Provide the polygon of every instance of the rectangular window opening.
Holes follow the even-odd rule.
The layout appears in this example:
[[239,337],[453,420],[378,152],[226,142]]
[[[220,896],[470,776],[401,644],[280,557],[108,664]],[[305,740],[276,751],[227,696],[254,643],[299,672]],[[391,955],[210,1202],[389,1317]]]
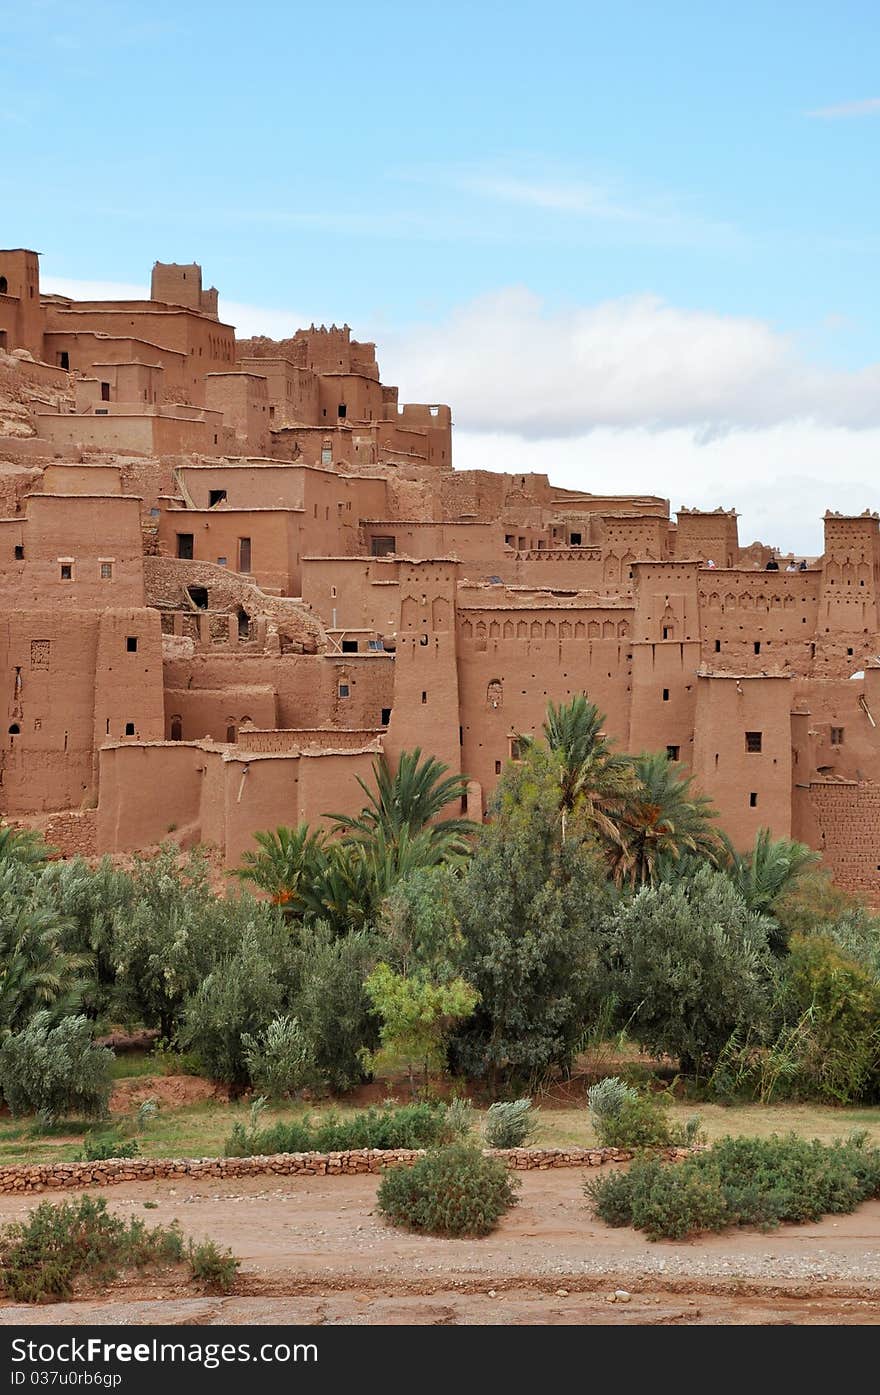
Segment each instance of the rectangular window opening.
[[841,746],[844,742],[845,728],[833,725],[830,729],[830,744],[833,746]]
[[762,749],[762,731],[747,731],[745,734],[745,748],[748,753],[761,753]]
[[130,653],[138,652],[138,638],[135,636],[128,636],[126,639],[126,651]]
[[749,807],[753,808],[757,807],[758,801],[758,797],[757,792],[750,792],[749,797]]
[[670,744],[666,746],[667,759],[672,762],[677,762],[680,757],[680,745]]

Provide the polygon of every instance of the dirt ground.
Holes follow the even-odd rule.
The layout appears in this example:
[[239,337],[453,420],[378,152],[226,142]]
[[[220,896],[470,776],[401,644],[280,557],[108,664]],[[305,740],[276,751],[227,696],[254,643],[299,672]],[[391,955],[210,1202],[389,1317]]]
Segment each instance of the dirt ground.
[[[355,1324],[880,1324],[880,1202],[870,1202],[853,1214],[772,1232],[739,1231],[681,1243],[651,1243],[630,1229],[610,1230],[593,1218],[582,1191],[587,1169],[523,1173],[520,1203],[489,1238],[474,1241],[426,1238],[390,1229],[374,1212],[376,1177],[254,1178],[224,1182],[142,1183],[99,1190],[112,1210],[156,1224],[178,1220],[187,1234],[231,1247],[242,1262],[234,1293],[226,1298],[203,1298],[174,1275],[120,1284],[112,1292],[41,1308],[0,1307],[0,1323]],[[43,1198],[0,1197],[0,1223],[21,1216]],[[620,1289],[630,1297],[608,1301]]]

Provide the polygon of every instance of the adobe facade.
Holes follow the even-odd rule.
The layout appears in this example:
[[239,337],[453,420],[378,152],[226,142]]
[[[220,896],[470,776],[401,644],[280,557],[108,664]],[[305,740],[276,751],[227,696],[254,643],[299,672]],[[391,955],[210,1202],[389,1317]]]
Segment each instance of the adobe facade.
[[349,326],[310,326],[281,341],[236,339],[196,264],[155,263],[149,301],[83,302],[40,294],[37,253],[14,249],[0,254],[0,665],[6,693],[0,755],[0,813],[46,827],[64,851],[125,851],[167,837],[215,843],[233,866],[258,829],[357,809],[371,760],[419,745],[468,777],[467,812],[479,819],[520,734],[540,731],[547,703],[586,693],[607,715],[607,733],[626,751],[659,750],[694,774],[736,846],[747,847],[762,826],[818,847],[841,884],[880,895],[880,520],[877,513],[826,514],[821,557],[778,560],[764,544],[741,545],[733,509],[671,511],[664,497],[603,493],[601,473],[588,477],[593,492],[557,488],[543,475],[453,470],[450,408],[442,404],[399,404],[397,389],[382,384],[374,344],[353,340]]

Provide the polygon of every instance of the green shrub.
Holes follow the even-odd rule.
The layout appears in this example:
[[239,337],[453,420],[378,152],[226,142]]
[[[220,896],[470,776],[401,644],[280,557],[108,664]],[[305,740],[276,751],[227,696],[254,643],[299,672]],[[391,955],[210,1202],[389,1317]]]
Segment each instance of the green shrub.
[[139,1152],[139,1146],[136,1139],[125,1139],[116,1131],[95,1131],[85,1136],[82,1149],[78,1161],[104,1160],[115,1158],[125,1159],[137,1156]]
[[246,1033],[242,1039],[247,1067],[254,1086],[273,1099],[291,1094],[316,1081],[316,1064],[311,1046],[296,1017],[277,1016],[256,1037]]
[[461,1141],[431,1151],[409,1168],[398,1167],[385,1171],[378,1189],[377,1208],[392,1224],[416,1231],[445,1236],[484,1236],[495,1228],[499,1220],[517,1201],[516,1191],[517,1181],[513,1179],[500,1159],[487,1157],[473,1145]]
[[775,967],[767,945],[772,922],[749,910],[727,876],[705,865],[689,880],[646,888],[621,905],[614,927],[612,951],[618,974],[616,986],[624,1008],[630,1015],[629,1031],[641,1047],[656,1055],[666,1054],[680,1062],[682,1072],[708,1077],[733,1031],[751,1028],[756,1034],[769,1023]]
[[209,1240],[196,1244],[190,1241],[187,1250],[187,1257],[193,1279],[205,1292],[227,1294],[232,1290],[240,1263],[230,1250],[221,1251],[215,1243]]
[[844,953],[830,937],[819,935],[792,936],[789,956],[785,966],[785,984],[796,1011],[805,1017],[804,1030],[798,1038],[797,1070],[794,1079],[797,1092],[839,1103],[854,1102],[875,1094],[880,1080],[880,986],[873,972]]
[[138,1218],[126,1222],[107,1211],[105,1199],[85,1197],[56,1206],[47,1201],[37,1206],[27,1219],[7,1225],[0,1233],[0,1270],[4,1292],[14,1301],[27,1302],[54,1301],[70,1297],[75,1279],[84,1276],[106,1283],[122,1269],[179,1263],[184,1257],[183,1241],[177,1226],[149,1228]]
[[485,1123],[485,1136],[487,1145],[492,1148],[503,1149],[525,1146],[534,1136],[538,1121],[538,1111],[532,1108],[531,1100],[526,1097],[513,1101],[493,1103],[487,1112]]
[[476,1112],[470,1100],[464,1097],[456,1096],[447,1104],[444,1120],[442,1137],[438,1141],[448,1143],[467,1138],[472,1134],[476,1121]]
[[73,1116],[91,1118],[105,1116],[111,1087],[110,1069],[113,1061],[112,1052],[93,1043],[91,1025],[85,1017],[66,1017],[53,1027],[49,1013],[39,1012],[21,1032],[7,1037],[0,1049],[0,1087],[13,1114],[39,1113],[49,1120]]
[[366,1148],[387,1150],[424,1148],[440,1141],[445,1135],[447,1111],[445,1106],[416,1103],[396,1108],[370,1109],[346,1119],[330,1114],[313,1124],[308,1118],[277,1122],[263,1129],[236,1124],[225,1146],[226,1156],[245,1156],[292,1152],[333,1152]]
[[601,1146],[628,1149],[689,1146],[701,1140],[699,1115],[694,1115],[682,1125],[676,1125],[669,1119],[666,1100],[655,1094],[642,1094],[616,1077],[610,1077],[589,1088],[587,1095],[588,1108],[595,1133]]
[[785,1138],[726,1138],[709,1149],[674,1165],[647,1156],[637,1157],[626,1173],[617,1173],[587,1182],[585,1189],[601,1219],[611,1226],[631,1225],[646,1232],[650,1239],[677,1239],[707,1231],[719,1231],[732,1226],[756,1226],[767,1229],[785,1222],[818,1221],[823,1215],[851,1212],[863,1201],[880,1193],[880,1149],[865,1147],[865,1134],[828,1145],[791,1135]]

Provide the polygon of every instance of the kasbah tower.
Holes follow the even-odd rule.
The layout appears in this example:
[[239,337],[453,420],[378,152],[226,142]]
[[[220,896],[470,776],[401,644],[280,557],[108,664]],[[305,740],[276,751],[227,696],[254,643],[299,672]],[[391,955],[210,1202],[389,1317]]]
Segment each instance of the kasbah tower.
[[539,732],[548,702],[586,693],[607,715],[606,731],[624,751],[660,750],[694,774],[736,847],[746,848],[761,827],[816,847],[841,887],[880,895],[880,522],[876,513],[824,515],[824,554],[799,567],[760,544],[741,546],[734,509],[670,511],[666,498],[561,490],[543,475],[454,470],[449,406],[399,403],[397,388],[381,383],[374,344],[353,339],[348,326],[309,326],[280,341],[241,338],[218,318],[218,298],[197,264],[155,264],[149,300],[82,301],[41,293],[36,252],[0,250],[0,660],[5,708],[0,736],[0,813],[11,822],[40,827],[62,854],[129,851],[174,838],[214,844],[227,867],[236,865],[257,830],[357,809],[372,760],[419,746],[468,778],[467,812],[478,820],[520,733]]

